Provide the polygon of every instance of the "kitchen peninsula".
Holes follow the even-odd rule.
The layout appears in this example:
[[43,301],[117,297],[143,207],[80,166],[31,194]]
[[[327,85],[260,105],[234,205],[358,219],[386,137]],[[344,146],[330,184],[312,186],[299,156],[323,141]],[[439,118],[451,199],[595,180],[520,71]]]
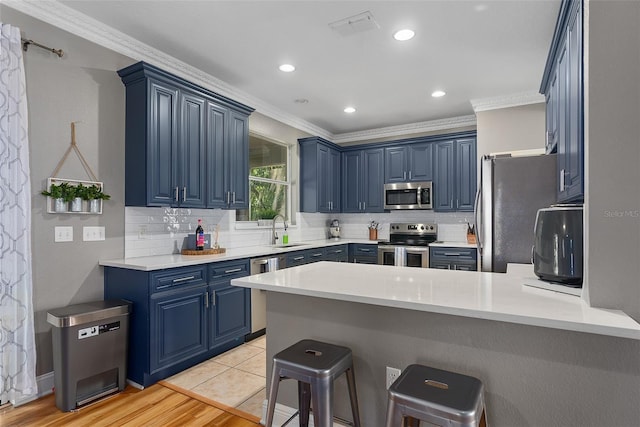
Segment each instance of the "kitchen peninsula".
[[[420,363],[477,377],[485,383],[489,423],[494,426],[591,425],[633,425],[640,415],[640,325],[620,311],[590,308],[581,298],[523,286],[522,272],[504,274],[449,271],[321,262],[304,266],[233,280],[232,285],[267,290],[267,363],[270,370],[273,354],[303,338],[317,339],[348,346],[353,350],[357,384],[363,422],[367,426],[378,427],[383,425],[386,406],[385,366],[403,368],[412,363]],[[345,384],[337,382],[335,403],[337,416],[350,419]],[[284,382],[278,397],[280,403],[288,407],[296,407],[295,383]]]

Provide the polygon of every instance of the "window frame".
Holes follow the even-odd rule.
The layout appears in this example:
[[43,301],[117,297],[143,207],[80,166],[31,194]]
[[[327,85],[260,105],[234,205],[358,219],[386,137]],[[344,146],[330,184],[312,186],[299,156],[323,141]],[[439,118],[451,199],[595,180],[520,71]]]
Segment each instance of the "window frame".
[[[281,181],[268,178],[255,177],[251,176],[251,166],[247,167],[249,172],[247,177],[249,188],[251,185],[251,181],[284,185],[286,186],[286,191],[287,203],[285,216],[287,217],[287,224],[295,226],[295,218],[292,218],[292,208],[293,204],[292,195],[292,189],[293,185],[291,177],[292,175],[292,149],[291,145],[267,136],[255,132],[249,131],[250,136],[277,145],[284,147],[286,150],[286,181]],[[271,228],[271,225],[259,225],[257,220],[241,221],[237,219],[237,212],[235,218],[236,228],[246,229],[253,228]],[[247,209],[250,210],[251,206]],[[249,197],[249,203],[251,202]]]

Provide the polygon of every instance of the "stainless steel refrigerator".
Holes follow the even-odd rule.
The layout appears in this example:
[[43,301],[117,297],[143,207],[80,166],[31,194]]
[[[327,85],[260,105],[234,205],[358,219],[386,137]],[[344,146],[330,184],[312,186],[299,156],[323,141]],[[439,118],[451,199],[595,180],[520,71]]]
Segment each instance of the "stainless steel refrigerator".
[[480,168],[480,179],[475,207],[475,219],[478,248],[481,258],[482,271],[506,272],[507,263],[531,263],[531,255],[534,238],[534,229],[537,210],[556,203],[557,179],[556,155],[546,155],[519,157],[504,156],[482,156]]

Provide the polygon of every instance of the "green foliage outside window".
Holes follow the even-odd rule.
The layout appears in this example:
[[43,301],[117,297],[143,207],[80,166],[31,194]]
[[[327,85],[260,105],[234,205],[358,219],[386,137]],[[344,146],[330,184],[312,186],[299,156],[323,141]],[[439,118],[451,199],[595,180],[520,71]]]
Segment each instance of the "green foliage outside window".
[[[278,183],[255,180],[250,180],[250,220],[254,221],[261,219],[273,219],[278,213],[286,217],[287,207],[287,189],[285,185]],[[286,181],[285,171],[286,173],[285,165],[276,165],[251,168],[250,173],[251,177],[280,181]]]

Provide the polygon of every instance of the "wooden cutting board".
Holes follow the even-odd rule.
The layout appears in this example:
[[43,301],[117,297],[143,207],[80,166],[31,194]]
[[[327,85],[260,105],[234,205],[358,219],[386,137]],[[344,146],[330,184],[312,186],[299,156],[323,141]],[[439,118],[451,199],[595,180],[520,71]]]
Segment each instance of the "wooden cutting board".
[[226,252],[226,248],[213,248],[209,249],[200,250],[190,249],[182,249],[181,254],[184,255],[206,255],[221,254]]

